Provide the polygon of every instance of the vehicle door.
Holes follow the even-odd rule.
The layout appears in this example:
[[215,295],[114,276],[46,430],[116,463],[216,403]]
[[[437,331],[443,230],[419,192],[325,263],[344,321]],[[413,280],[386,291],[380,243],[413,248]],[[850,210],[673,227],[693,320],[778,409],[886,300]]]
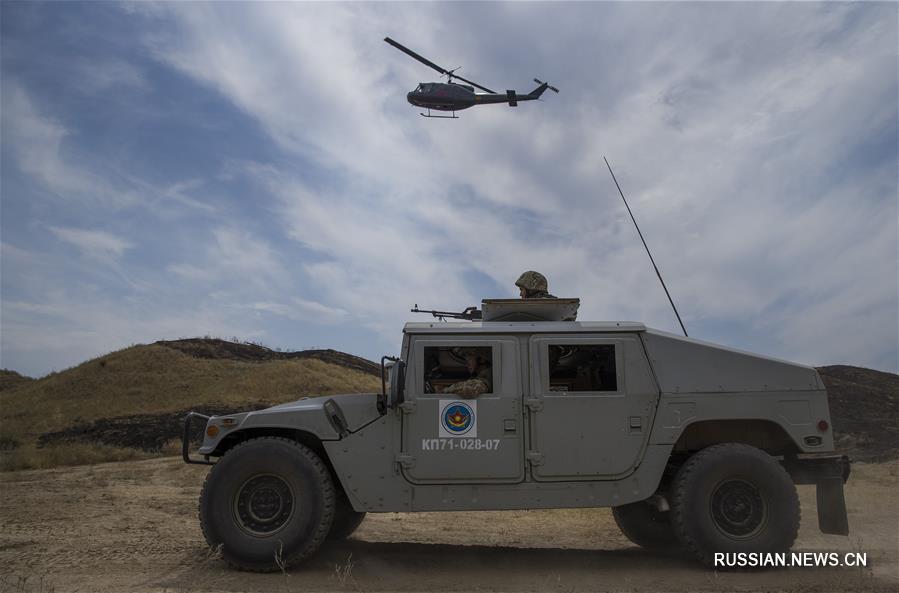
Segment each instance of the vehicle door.
[[658,398],[658,392],[641,343],[637,335],[609,334],[592,336],[552,335],[533,336],[530,341],[531,379],[526,401],[529,411],[530,440],[527,454],[535,481],[618,479],[632,472],[641,458],[650,432]]
[[[518,339],[513,338],[467,336],[455,338],[444,336],[413,336],[407,364],[405,400],[401,406],[403,449],[400,462],[404,476],[413,483],[515,483],[524,479],[522,409],[522,393]],[[490,383],[488,392],[472,397],[450,393],[464,382],[481,380]],[[473,355],[477,360],[477,369],[468,368]]]

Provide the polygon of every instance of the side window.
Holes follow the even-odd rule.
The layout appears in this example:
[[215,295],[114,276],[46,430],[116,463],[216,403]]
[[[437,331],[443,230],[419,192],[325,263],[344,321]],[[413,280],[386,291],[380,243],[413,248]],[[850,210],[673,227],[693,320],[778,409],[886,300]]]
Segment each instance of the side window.
[[423,379],[424,393],[444,393],[467,397],[493,393],[494,380],[493,357],[493,348],[489,346],[429,346],[424,348],[424,375]]
[[617,380],[615,346],[610,344],[576,344],[572,345],[558,344],[549,344],[548,349],[549,392],[579,392],[618,391]]

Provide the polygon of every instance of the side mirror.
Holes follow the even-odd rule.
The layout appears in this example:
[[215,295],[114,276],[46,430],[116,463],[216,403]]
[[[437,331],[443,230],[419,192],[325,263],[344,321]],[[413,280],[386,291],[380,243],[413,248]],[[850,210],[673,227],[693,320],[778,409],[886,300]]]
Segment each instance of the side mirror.
[[393,408],[403,403],[404,399],[405,373],[405,362],[401,360],[396,360],[390,369],[390,376],[388,406]]

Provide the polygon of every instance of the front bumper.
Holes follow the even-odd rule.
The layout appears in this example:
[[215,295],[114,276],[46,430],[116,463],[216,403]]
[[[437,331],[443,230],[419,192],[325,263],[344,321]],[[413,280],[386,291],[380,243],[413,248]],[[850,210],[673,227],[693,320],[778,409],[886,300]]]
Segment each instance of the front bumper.
[[209,460],[209,456],[204,456],[204,459],[194,459],[190,457],[190,438],[192,425],[194,418],[200,418],[207,422],[210,418],[210,416],[205,415],[194,412],[190,412],[185,416],[184,425],[182,433],[182,456],[185,463],[190,464],[195,464],[212,465],[215,463]]

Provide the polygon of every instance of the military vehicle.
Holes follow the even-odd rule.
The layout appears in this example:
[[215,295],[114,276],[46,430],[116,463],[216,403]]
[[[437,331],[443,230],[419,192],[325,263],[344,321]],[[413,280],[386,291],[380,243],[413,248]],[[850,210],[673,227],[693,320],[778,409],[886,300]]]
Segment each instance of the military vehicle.
[[[186,462],[213,464],[201,492],[199,514],[205,539],[233,566],[252,571],[272,570],[307,559],[328,539],[347,538],[368,513],[610,507],[623,533],[635,544],[649,548],[681,547],[708,565],[716,552],[787,552],[799,529],[800,509],[795,484],[816,484],[819,529],[826,533],[849,534],[842,487],[849,475],[849,459],[835,454],[827,394],[816,369],[648,328],[637,322],[576,322],[577,299],[483,300],[477,321],[406,323],[399,357],[381,359],[383,392],[308,398],[253,412],[209,417],[191,412],[184,422],[183,455]],[[476,373],[487,380],[490,391],[469,399],[445,391]],[[199,452],[190,451],[192,423],[197,417],[207,420]]]

